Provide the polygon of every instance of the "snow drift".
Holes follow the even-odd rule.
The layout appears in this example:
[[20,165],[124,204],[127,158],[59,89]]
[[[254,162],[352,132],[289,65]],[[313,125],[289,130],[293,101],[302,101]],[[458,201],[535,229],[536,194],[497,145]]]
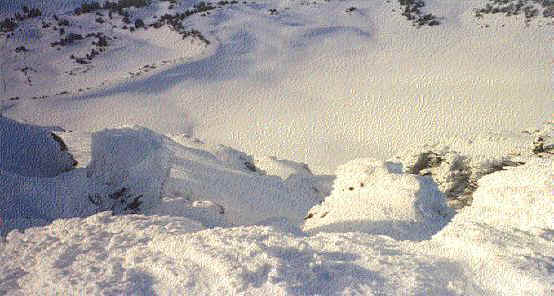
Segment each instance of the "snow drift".
[[[335,177],[311,175],[305,166],[279,161],[274,165],[276,174],[297,170],[285,179],[266,174],[249,163],[254,158],[228,147],[208,145],[190,136],[164,136],[140,127],[124,127],[89,133],[58,133],[70,152],[83,156],[90,150],[89,165],[50,177],[30,177],[2,173],[2,209],[3,233],[18,227],[26,231],[10,231],[0,244],[0,292],[10,295],[35,295],[37,291],[74,292],[101,295],[124,294],[143,295],[160,294],[261,295],[335,295],[339,294],[384,295],[426,294],[431,295],[548,295],[554,284],[552,243],[554,203],[552,199],[554,164],[551,157],[530,156],[525,164],[479,178],[472,205],[453,213],[446,208],[445,195],[431,177],[405,173],[401,162],[384,162],[369,158],[354,160],[340,167]],[[131,211],[124,211],[120,199],[139,194],[147,201]],[[107,212],[88,198],[91,192],[101,192],[102,200],[120,205]],[[127,188],[114,199],[114,188]],[[332,186],[332,192],[323,199],[321,193]],[[28,188],[14,194],[10,187]],[[313,214],[305,223],[302,230],[302,217]],[[72,142],[87,136],[91,140]],[[281,170],[288,163],[291,170]]]
[[337,169],[333,192],[326,198],[324,202],[311,210],[307,216],[304,230],[311,232],[323,231],[342,232],[360,231],[375,234],[385,234],[399,240],[403,239],[420,240],[427,239],[444,225],[449,214],[443,194],[437,190],[433,182],[425,178],[401,173],[392,163],[387,163],[373,159],[358,159],[343,165]]

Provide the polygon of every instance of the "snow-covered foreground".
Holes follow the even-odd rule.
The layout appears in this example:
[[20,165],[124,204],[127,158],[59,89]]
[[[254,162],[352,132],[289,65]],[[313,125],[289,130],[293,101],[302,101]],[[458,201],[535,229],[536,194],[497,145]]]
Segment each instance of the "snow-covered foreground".
[[[434,179],[440,180],[441,176],[420,176],[404,172],[418,163],[406,158],[385,162],[369,159],[356,160],[341,166],[333,176],[312,175],[306,165],[269,158],[258,160],[226,146],[210,146],[188,136],[164,136],[140,127],[126,127],[89,133],[57,132],[65,147],[78,163],[77,168],[53,177],[25,176],[9,167],[2,167],[0,181],[2,229],[4,234],[13,228],[26,229],[24,233],[11,230],[0,246],[0,292],[9,295],[36,295],[72,293],[102,295],[323,295],[550,295],[554,286],[554,205],[553,192],[554,162],[549,153],[533,154],[521,140],[534,138],[527,134],[518,138],[504,138],[513,155],[498,158],[486,143],[473,142],[483,154],[466,156],[477,159],[482,171],[487,171],[490,163],[512,160],[521,164],[481,177],[473,194],[473,204],[456,212],[446,206],[444,194]],[[551,150],[552,124],[541,132]],[[3,129],[22,130],[17,122],[4,120]],[[52,140],[47,145],[58,147],[60,142]],[[9,156],[15,152],[9,149],[1,152]]]
[[94,7],[85,0],[0,1],[0,67],[0,295],[552,295],[554,291],[554,137],[550,39],[554,6],[550,1],[495,1],[491,0],[337,1],[223,1],[209,4],[198,1],[116,1],[119,8]]

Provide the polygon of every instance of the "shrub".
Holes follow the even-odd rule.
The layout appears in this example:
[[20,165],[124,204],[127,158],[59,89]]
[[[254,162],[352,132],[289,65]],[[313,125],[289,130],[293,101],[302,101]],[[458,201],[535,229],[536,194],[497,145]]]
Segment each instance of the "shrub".
[[0,21],[0,31],[5,32],[11,32],[16,29],[18,25],[13,19],[9,18],[7,18],[2,21]]
[[80,6],[82,7],[77,8],[74,10],[74,14],[78,15],[88,13],[102,8],[98,2],[94,1],[95,2],[88,3],[84,3]]
[[150,5],[150,0],[121,0],[118,2],[118,6],[121,8],[127,8],[133,6],[137,8],[144,7]]
[[113,214],[130,213],[137,214],[140,210],[140,206],[143,202],[139,200],[144,196],[140,195],[134,196],[130,194],[128,188],[122,187],[122,188],[113,192],[105,196],[98,194],[89,194],[88,197],[89,201],[98,208],[98,211],[111,210]]
[[145,27],[145,25],[142,19],[136,19],[135,22],[135,27],[138,28]]
[[546,7],[543,11],[543,16],[546,17],[554,17],[554,5]]
[[204,12],[215,9],[215,8],[211,3],[207,3],[203,1],[198,3],[193,7],[195,8],[195,12],[200,13],[200,12]]
[[15,51],[17,53],[22,52],[26,52],[29,50],[24,46],[20,46],[16,48]]
[[69,26],[70,23],[69,22],[67,19],[59,19],[58,21],[58,25],[61,26]]
[[40,9],[36,8],[32,8],[27,14],[29,18],[37,17],[42,15],[42,13]]

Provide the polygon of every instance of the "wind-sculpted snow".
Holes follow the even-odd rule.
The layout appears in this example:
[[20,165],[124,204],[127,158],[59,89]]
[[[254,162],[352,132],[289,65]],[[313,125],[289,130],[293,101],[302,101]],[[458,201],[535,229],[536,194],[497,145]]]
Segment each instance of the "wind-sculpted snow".
[[70,293],[104,295],[122,294],[129,295],[172,295],[176,294],[235,295],[331,295],[347,293],[370,295],[391,295],[412,294],[426,291],[427,295],[463,295],[452,288],[457,287],[476,295],[484,291],[472,283],[463,264],[438,256],[420,256],[417,251],[386,237],[353,233],[310,237],[283,232],[272,227],[258,226],[205,230],[191,220],[174,217],[114,216],[108,213],[102,213],[83,219],[59,220],[44,228],[28,229],[24,235],[13,231],[0,250],[1,265],[0,291],[10,295],[37,295],[44,291],[60,294]]
[[66,148],[60,145],[50,133],[60,128],[50,127],[42,127],[20,123],[16,121],[5,118],[0,115],[0,170],[3,170],[25,176],[52,177],[72,168],[74,163],[72,157],[66,152]]
[[[336,177],[311,175],[308,167],[285,161],[266,164],[267,172],[291,174],[286,179],[244,166],[244,160],[258,159],[229,147],[209,145],[189,136],[164,136],[140,127],[124,127],[88,133],[92,139],[78,143],[87,133],[59,133],[70,153],[82,148],[81,157],[90,150],[89,165],[51,178],[34,178],[9,174],[0,174],[3,200],[0,208],[4,232],[16,228],[0,244],[0,293],[10,295],[43,295],[40,291],[102,295],[124,294],[143,295],[205,294],[214,295],[330,295],[348,294],[369,295],[547,295],[554,285],[552,239],[554,215],[552,175],[554,164],[550,156],[529,156],[525,164],[479,178],[472,205],[458,211],[454,217],[444,210],[444,196],[431,178],[407,174],[401,162],[384,162],[367,158],[352,161],[338,168]],[[104,193],[102,199],[119,203],[127,194],[151,197],[150,203],[139,204],[136,216],[117,209],[102,212],[87,196],[94,191]],[[315,206],[331,182],[333,189],[322,204]],[[302,226],[302,217],[317,212]],[[111,191],[123,184],[128,191]],[[6,188],[23,188],[15,193]],[[328,210],[324,216],[318,209]]]
[[445,225],[449,216],[444,196],[430,180],[412,175],[404,174],[393,163],[387,163],[373,159],[358,159],[343,165],[337,169],[333,191],[321,205],[316,205],[305,218],[304,230],[311,232],[325,231],[336,232],[344,232],[357,231],[375,234],[384,234],[399,240],[421,240],[428,239]]
[[465,295],[551,295],[554,289],[553,122],[541,129],[521,131],[552,116],[551,49],[551,1],[460,0],[377,1],[358,0],[246,1],[147,1],[99,1],[98,5],[86,0],[0,0],[0,191],[0,295]]
[[[472,205],[459,211],[449,224],[432,239],[442,244],[455,256],[467,257],[475,264],[481,262],[481,266],[471,264],[476,273],[479,268],[502,270],[488,276],[478,277],[479,281],[488,283],[495,293],[504,295],[521,294],[549,295],[554,287],[554,244],[552,238],[554,227],[554,201],[553,197],[554,187],[554,163],[551,159],[535,159],[522,166],[499,172],[483,177],[479,182],[479,187],[474,194],[474,200]],[[517,278],[517,281],[510,281],[505,278]]]
[[0,255],[2,265],[0,269],[0,294],[17,295],[73,294],[108,295],[122,294],[129,295],[153,295],[157,289],[155,285],[162,277],[157,278],[148,270],[157,268],[161,271],[171,272],[172,260],[156,251],[157,240],[167,236],[174,236],[188,232],[194,232],[204,229],[199,223],[180,217],[149,217],[132,215],[114,216],[107,211],[84,219],[78,218],[57,220],[45,228],[31,228],[26,230],[24,235],[14,230],[7,238],[8,243],[1,246]]

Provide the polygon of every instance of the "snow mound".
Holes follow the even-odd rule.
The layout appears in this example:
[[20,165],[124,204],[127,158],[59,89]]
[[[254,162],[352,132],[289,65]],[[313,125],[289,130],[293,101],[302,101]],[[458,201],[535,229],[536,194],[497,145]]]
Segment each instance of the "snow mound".
[[512,167],[521,165],[536,158],[547,158],[552,156],[554,145],[553,141],[554,131],[554,124],[548,123],[541,129],[527,130],[517,134],[513,133],[478,135],[468,139],[457,137],[451,138],[449,143],[442,141],[434,145],[426,145],[418,150],[410,149],[390,161],[399,165],[405,173],[415,174],[423,176],[430,176],[437,184],[440,191],[444,192],[450,206],[457,209],[471,205],[473,198],[473,193],[478,186],[478,179],[489,174]]
[[472,206],[461,209],[445,228],[433,237],[433,241],[442,245],[445,253],[469,261],[477,280],[488,286],[497,295],[550,295],[554,286],[554,200],[553,195],[554,161],[550,159],[540,159],[536,158],[521,166],[488,175],[479,180],[479,186],[475,192]]
[[[170,140],[166,137],[141,127],[133,126],[98,131],[92,134],[91,143],[91,151],[92,155],[87,174],[101,187],[107,186],[112,191],[124,190],[126,194],[140,196],[140,204],[142,208],[151,208],[157,205],[161,197],[163,182],[168,178],[169,172],[170,151],[164,147],[164,141]],[[117,212],[121,212],[126,207],[123,203],[122,209],[109,207]]]
[[162,263],[169,266],[171,262],[157,251],[156,242],[163,237],[177,235],[204,229],[200,224],[186,218],[170,217],[147,217],[135,215],[114,216],[108,212],[103,212],[85,219],[79,218],[56,220],[47,227],[27,229],[24,234],[17,231],[11,232],[7,237],[7,244],[0,246],[0,294],[21,295],[38,295],[39,291],[48,291],[53,294],[64,294],[69,293],[103,295],[154,295],[154,279],[147,270]]
[[304,230],[311,232],[325,231],[330,232],[341,232],[358,231],[376,234],[383,234],[401,240],[422,240],[428,238],[445,224],[448,213],[444,197],[429,179],[401,173],[399,168],[395,164],[384,162],[369,158],[364,158],[351,161],[337,169],[333,192],[327,197],[323,203],[312,208],[305,219]]
[[12,232],[0,249],[0,292],[12,295],[38,295],[39,291],[51,291],[58,294],[72,293],[102,295],[334,295],[342,294],[377,295],[417,294],[423,291],[428,295],[481,295],[486,291],[474,284],[463,263],[433,255],[417,256],[417,251],[386,237],[352,233],[336,235],[323,233],[313,237],[299,236],[269,226],[254,226],[203,230],[197,223],[184,218],[169,217],[113,216],[109,213],[101,213],[85,219],[80,218],[59,220],[46,227],[29,229],[24,233]]
[[266,174],[271,175],[278,176],[285,180],[292,175],[313,175],[307,164],[297,162],[288,160],[279,159],[273,156],[268,156],[254,159],[256,165],[259,169],[264,171]]
[[[180,136],[166,143],[166,147],[171,151],[170,171],[168,179],[164,182],[162,203],[175,199],[191,204],[187,201],[208,201],[222,209],[225,225],[240,225],[260,223],[267,219],[283,217],[295,224],[300,224],[307,210],[322,199],[318,192],[314,191],[310,185],[318,180],[307,179],[296,183],[286,183],[280,177],[264,175],[253,167],[250,157],[244,153],[225,146],[218,146],[214,147],[185,136]],[[162,214],[164,206],[154,211],[162,211],[155,213]],[[251,164],[255,171],[248,168]],[[218,217],[211,218],[220,221]]]

